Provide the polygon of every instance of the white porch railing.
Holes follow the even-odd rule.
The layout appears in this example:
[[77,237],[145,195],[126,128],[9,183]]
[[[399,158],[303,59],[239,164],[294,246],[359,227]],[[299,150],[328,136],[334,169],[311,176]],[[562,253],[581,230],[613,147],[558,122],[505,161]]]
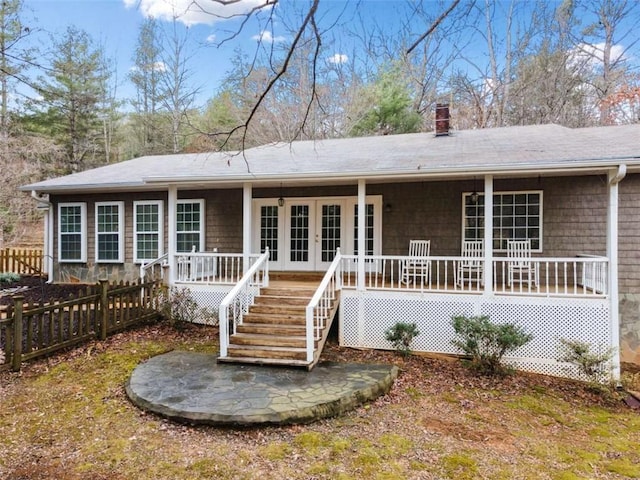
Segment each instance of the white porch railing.
[[[218,253],[215,248],[213,252],[193,252],[176,255],[175,260],[176,281],[183,283],[212,284],[234,284],[242,278],[244,267],[244,258],[242,253]],[[249,258],[250,265],[254,263],[260,256],[259,254],[251,254]]]
[[[533,272],[524,278],[509,279],[509,264],[520,260],[510,260],[505,257],[493,258],[493,281],[492,290],[494,294],[516,295],[602,297],[608,295],[608,261],[607,257],[589,256],[558,258],[531,257]],[[431,256],[422,271],[412,268],[409,276],[403,273],[405,265],[412,260],[407,256],[367,256],[365,262],[365,279],[364,290],[397,290],[450,293],[454,292],[479,294],[485,292],[484,277],[480,268],[471,275],[461,275],[459,266],[469,262],[464,257]],[[358,258],[353,255],[342,255],[342,276],[344,288],[358,288],[357,272]]]
[[315,346],[315,342],[320,339],[325,327],[338,292],[341,288],[341,267],[342,259],[339,247],[332,263],[326,272],[314,295],[310,301],[306,308],[306,362],[313,362]]
[[253,300],[261,287],[269,286],[269,251],[267,247],[265,252],[261,255],[256,260],[228,294],[224,298],[219,307],[220,357],[226,357],[228,352],[229,338],[231,334],[235,333],[237,325],[241,324],[244,316],[248,311],[251,304],[253,304]]
[[168,263],[168,254],[165,254],[148,263],[142,263],[140,267],[140,277],[143,281],[147,276],[153,279],[164,279],[164,268]]

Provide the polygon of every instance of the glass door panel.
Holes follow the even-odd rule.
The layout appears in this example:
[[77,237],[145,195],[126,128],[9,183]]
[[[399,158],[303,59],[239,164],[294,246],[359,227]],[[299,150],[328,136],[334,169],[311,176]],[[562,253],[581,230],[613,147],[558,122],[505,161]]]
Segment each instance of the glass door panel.
[[316,245],[317,253],[316,269],[320,269],[328,267],[335,257],[336,249],[340,247],[344,230],[343,210],[343,202],[340,201],[328,202],[319,201],[318,210],[320,214],[318,230],[319,240]]
[[314,202],[291,202],[285,206],[287,213],[287,231],[288,235],[287,244],[288,248],[286,262],[288,269],[295,270],[312,270],[314,267],[314,257],[315,253],[312,249],[312,244],[314,236],[312,219],[314,211]]

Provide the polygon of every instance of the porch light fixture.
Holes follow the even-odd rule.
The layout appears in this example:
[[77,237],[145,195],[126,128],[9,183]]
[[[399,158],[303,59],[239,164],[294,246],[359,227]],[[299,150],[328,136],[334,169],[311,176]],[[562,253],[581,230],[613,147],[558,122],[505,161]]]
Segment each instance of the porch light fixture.
[[476,204],[478,200],[479,196],[478,192],[477,194],[476,181],[476,177],[474,177],[474,187],[473,192],[470,196],[471,202],[474,204]]
[[283,207],[285,202],[282,194],[282,184],[281,182],[280,189],[280,196],[278,199],[278,205],[279,207]]

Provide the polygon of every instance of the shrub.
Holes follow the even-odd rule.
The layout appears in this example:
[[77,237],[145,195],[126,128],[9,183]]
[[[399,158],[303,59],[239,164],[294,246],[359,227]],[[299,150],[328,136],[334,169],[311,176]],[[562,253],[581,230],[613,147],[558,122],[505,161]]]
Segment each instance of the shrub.
[[595,384],[601,384],[607,382],[610,377],[609,363],[616,350],[612,347],[601,349],[597,352],[592,351],[592,346],[588,343],[577,340],[572,340],[560,338],[560,356],[557,361],[570,363],[576,366],[581,374],[585,376],[590,383]]
[[397,323],[385,331],[385,336],[386,340],[391,342],[394,348],[405,356],[407,356],[411,353],[410,346],[414,338],[420,334],[415,323],[396,322]]
[[171,325],[178,329],[184,328],[184,323],[192,323],[197,321],[214,324],[218,323],[217,313],[208,308],[199,306],[192,296],[191,291],[187,288],[181,288],[173,287],[170,289],[164,288],[160,290],[157,299],[157,306],[158,310],[163,317],[168,320]]
[[451,342],[466,355],[471,356],[471,366],[482,374],[493,375],[507,372],[502,363],[504,355],[524,345],[533,339],[533,335],[527,333],[519,326],[511,323],[501,324],[492,323],[487,316],[455,316],[452,320],[453,327],[458,337]]
[[20,275],[15,273],[10,272],[6,272],[4,273],[0,273],[0,283],[8,283],[15,282],[20,280]]

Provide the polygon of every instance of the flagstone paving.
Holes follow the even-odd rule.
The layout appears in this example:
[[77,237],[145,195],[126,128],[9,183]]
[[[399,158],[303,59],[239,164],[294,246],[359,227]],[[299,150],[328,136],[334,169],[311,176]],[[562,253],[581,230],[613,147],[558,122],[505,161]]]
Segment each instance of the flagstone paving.
[[177,421],[195,424],[247,425],[306,423],[325,417],[336,416],[387,393],[390,389],[398,373],[397,367],[391,365],[321,362],[310,372],[305,369],[217,363],[217,355],[183,351],[173,351],[152,358],[136,367],[126,386],[127,394],[134,404],[143,409]]

